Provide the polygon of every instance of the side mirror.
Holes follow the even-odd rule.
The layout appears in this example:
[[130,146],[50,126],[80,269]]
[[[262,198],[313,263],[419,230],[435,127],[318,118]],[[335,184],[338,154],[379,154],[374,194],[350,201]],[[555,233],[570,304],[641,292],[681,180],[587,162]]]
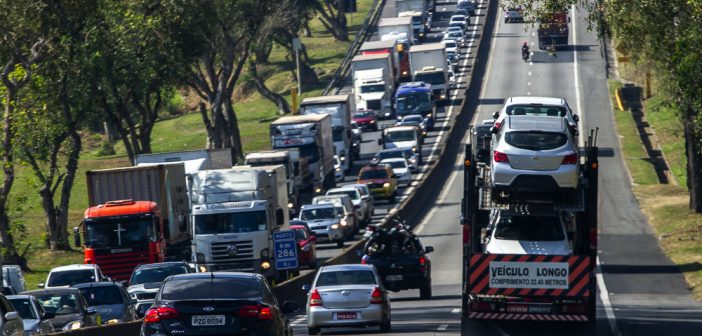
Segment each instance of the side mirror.
[[80,247],[82,246],[78,227],[74,227],[73,229],[74,237],[74,246],[76,247]]
[[126,288],[126,287],[130,286],[129,285],[128,281],[124,280],[118,282],[122,285],[122,286]]
[[311,285],[309,284],[303,284],[302,286],[302,290],[306,292],[309,292],[311,288]]
[[497,134],[498,130],[497,128],[493,126],[494,127],[490,127],[490,132],[493,134]]
[[434,250],[433,246],[426,246],[425,249],[425,253],[430,253],[434,251]]
[[284,314],[288,314],[296,312],[299,308],[299,305],[295,302],[289,301],[285,301],[282,306],[282,310]]
[[500,111],[494,111],[492,115],[494,119],[497,119],[499,117]]
[[88,307],[86,311],[87,315],[95,315],[97,312],[97,310],[93,307]]
[[577,122],[579,122],[579,116],[577,114],[573,114],[573,119]]
[[276,223],[279,227],[280,226],[284,224],[284,213],[282,208],[278,208],[277,210],[276,208]]
[[40,288],[45,288],[45,284],[43,283],[38,283],[37,287]]
[[56,316],[55,313],[51,312],[47,312],[45,311],[42,316],[45,319],[51,319],[55,317]]
[[5,314],[5,320],[8,321],[16,320],[20,318],[19,314],[16,312],[9,312]]
[[362,198],[361,199],[363,200],[367,200],[371,197],[368,195],[364,195],[360,197]]

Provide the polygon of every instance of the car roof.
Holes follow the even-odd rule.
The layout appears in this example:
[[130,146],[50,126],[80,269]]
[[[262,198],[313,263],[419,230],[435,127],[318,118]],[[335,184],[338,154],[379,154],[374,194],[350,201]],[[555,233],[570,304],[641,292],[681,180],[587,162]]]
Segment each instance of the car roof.
[[562,132],[566,132],[567,128],[565,125],[565,118],[557,118],[546,116],[541,116],[519,115],[517,116],[509,115],[505,123],[508,129],[514,131],[522,131],[526,130],[529,131]]
[[565,105],[565,98],[554,97],[532,96],[516,96],[514,97],[510,97],[506,100],[507,104],[505,105],[526,104],[533,104],[554,105]]
[[332,208],[336,207],[332,204],[330,203],[321,203],[317,204],[306,204],[302,206],[302,210],[316,209],[321,208]]
[[217,279],[258,279],[260,275],[255,273],[235,272],[206,272],[204,273],[194,273],[180,274],[174,275],[167,277],[168,281],[181,280],[190,280]]
[[70,265],[60,266],[52,268],[50,272],[64,271],[79,270],[93,270],[97,268],[97,265],[93,264],[72,264]]
[[108,281],[105,281],[101,282],[97,282],[81,283],[70,286],[72,288],[79,288],[102,287],[108,287],[121,286],[117,283],[116,283]]
[[60,288],[53,288],[34,290],[30,291],[26,291],[19,293],[22,295],[31,295],[33,296],[45,294],[74,294],[78,293],[79,294],[81,293],[79,289],[75,288],[68,288],[62,287]]
[[306,229],[308,228],[304,225],[289,225],[289,229],[293,230],[298,229]]
[[375,164],[371,165],[368,165],[363,167],[361,170],[385,170],[389,167],[387,165],[383,164]]
[[26,294],[18,294],[16,295],[7,295],[6,298],[10,300],[15,299],[30,299],[34,297],[34,296]]
[[339,264],[341,265],[324,266],[321,268],[319,272],[343,271],[356,270],[373,270],[373,266],[372,265],[364,264]]
[[139,269],[151,269],[163,267],[177,266],[181,266],[188,265],[183,261],[171,261],[169,262],[162,262],[158,263],[142,264],[136,267]]
[[347,189],[364,188],[368,188],[367,184],[353,183],[351,184],[344,185],[343,187],[339,188],[341,189]]
[[403,158],[389,158],[381,160],[381,163],[386,162],[396,162],[394,161],[402,162],[406,162],[407,160]]
[[406,131],[410,130],[414,131],[416,130],[414,126],[393,126],[383,129],[386,131]]

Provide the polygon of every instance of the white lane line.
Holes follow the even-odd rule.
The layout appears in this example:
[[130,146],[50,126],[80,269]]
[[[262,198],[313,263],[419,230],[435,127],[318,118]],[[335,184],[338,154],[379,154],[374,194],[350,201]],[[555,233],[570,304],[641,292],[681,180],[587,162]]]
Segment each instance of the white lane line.
[[620,336],[622,335],[618,328],[618,326],[614,312],[611,302],[609,298],[609,294],[602,274],[601,269],[599,257],[597,257],[596,262],[597,263],[596,270],[596,279],[600,298],[602,301],[607,319],[611,330],[614,336]]
[[437,329],[437,331],[445,331],[448,327],[450,325],[446,324],[441,324]]
[[461,309],[459,308],[456,308],[452,309],[451,313],[454,314],[460,313],[461,311]]
[[[577,17],[572,20],[573,24],[573,42],[574,76],[576,100],[577,111],[580,116],[580,121],[578,122],[580,130],[578,137],[579,142],[580,146],[584,146],[584,132],[582,132],[582,125],[585,124],[585,114],[583,110],[580,92],[579,67],[578,63],[577,38]],[[572,5],[571,11],[575,17],[577,15],[575,5]]]

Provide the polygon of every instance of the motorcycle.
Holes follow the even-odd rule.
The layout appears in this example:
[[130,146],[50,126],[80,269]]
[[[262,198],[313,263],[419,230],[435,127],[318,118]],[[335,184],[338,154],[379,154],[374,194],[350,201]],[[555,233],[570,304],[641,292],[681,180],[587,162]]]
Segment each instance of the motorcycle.
[[526,62],[528,61],[530,52],[529,52],[528,48],[522,48],[522,58],[524,62]]

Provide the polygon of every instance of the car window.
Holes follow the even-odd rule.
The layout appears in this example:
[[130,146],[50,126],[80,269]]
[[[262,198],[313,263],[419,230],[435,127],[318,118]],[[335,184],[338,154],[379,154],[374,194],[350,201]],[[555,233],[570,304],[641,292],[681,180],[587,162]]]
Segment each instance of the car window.
[[66,293],[59,294],[59,293],[52,294],[51,292],[46,294],[37,294],[35,295],[47,313],[48,312],[57,315],[63,315],[80,313],[80,307],[78,302],[78,298],[76,294]]
[[391,142],[412,141],[416,140],[416,132],[413,130],[405,130],[401,131],[396,131],[386,132],[385,137],[386,141]]
[[154,268],[143,268],[135,270],[132,276],[130,281],[130,285],[134,285],[148,283],[157,283],[162,282],[167,277],[173,275],[188,273],[187,268],[183,265],[175,265],[173,266],[162,267]]
[[559,219],[555,217],[513,216],[515,217],[501,217],[499,222],[496,224],[494,237],[497,239],[508,240],[539,241],[560,241],[565,239],[564,233]]
[[363,180],[370,179],[384,179],[388,178],[388,174],[386,170],[382,169],[366,169],[368,170],[363,170],[361,174],[359,175],[359,179]]
[[51,272],[49,278],[47,282],[47,286],[51,287],[62,286],[69,286],[75,284],[91,282],[95,282],[95,272],[91,269],[84,269],[82,270],[75,270],[63,271]]
[[83,295],[86,299],[88,306],[107,305],[116,304],[121,304],[125,303],[122,294],[116,286],[97,286],[93,287],[79,288]]
[[510,145],[518,148],[530,150],[546,150],[558,148],[566,144],[568,139],[567,135],[563,133],[545,132],[538,132],[530,131],[526,132],[518,131],[508,132],[505,135],[505,141]]
[[36,319],[38,318],[35,313],[31,306],[30,299],[26,298],[10,299],[9,300],[17,312],[18,312],[22,319]]
[[335,208],[331,207],[324,207],[326,208],[309,209],[305,209],[301,212],[300,219],[305,220],[326,219],[333,218],[337,218],[337,212]]
[[357,191],[355,190],[337,190],[335,191],[331,191],[326,194],[329,195],[348,195],[350,199],[359,199],[360,197],[357,193]]
[[169,281],[165,283],[160,293],[160,300],[193,300],[210,298],[229,299],[253,299],[262,297],[261,289],[257,280],[250,278],[215,278],[213,279],[198,279],[176,280]]
[[377,283],[373,272],[368,270],[354,270],[352,271],[334,271],[322,272],[317,279],[316,286],[328,286],[351,285],[373,285]]
[[307,235],[304,229],[293,229],[293,230],[295,234],[296,241],[303,241],[307,239]]
[[565,117],[567,114],[566,108],[562,106],[531,105],[512,105],[507,107],[506,112],[509,115],[523,115],[546,116]]

